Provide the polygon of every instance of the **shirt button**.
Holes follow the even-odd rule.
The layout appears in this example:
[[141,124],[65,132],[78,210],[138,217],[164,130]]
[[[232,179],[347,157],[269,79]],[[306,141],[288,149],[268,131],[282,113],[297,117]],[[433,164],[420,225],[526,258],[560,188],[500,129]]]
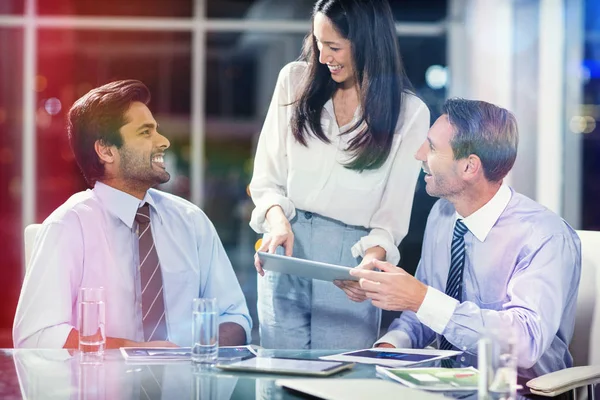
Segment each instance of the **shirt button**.
[[305,212],[304,214],[306,218],[307,219],[311,219],[313,215],[311,212]]

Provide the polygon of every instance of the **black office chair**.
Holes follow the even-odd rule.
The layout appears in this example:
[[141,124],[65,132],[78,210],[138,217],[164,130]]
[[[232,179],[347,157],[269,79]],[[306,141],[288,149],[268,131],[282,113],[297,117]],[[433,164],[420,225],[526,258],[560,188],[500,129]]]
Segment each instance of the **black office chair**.
[[[424,178],[425,174],[421,169],[414,194],[409,229],[407,234],[398,247],[401,255],[401,259],[399,265],[407,272],[414,276],[418,264],[420,259],[425,228],[430,211],[434,204],[438,199],[428,195],[425,189],[425,183]],[[384,310],[382,314],[381,330],[383,335],[386,331],[393,319],[397,318],[401,313],[397,311],[388,311]]]

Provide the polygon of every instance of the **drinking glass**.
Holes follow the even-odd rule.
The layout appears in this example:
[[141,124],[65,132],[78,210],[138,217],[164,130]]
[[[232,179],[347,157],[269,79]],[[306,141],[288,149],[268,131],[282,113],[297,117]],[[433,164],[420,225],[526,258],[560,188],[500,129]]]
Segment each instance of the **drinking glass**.
[[79,293],[78,310],[79,350],[83,353],[102,355],[104,351],[106,341],[105,330],[105,307],[104,288],[101,287],[97,288],[81,288]]
[[105,365],[102,363],[91,363],[81,362],[79,366],[78,400],[104,400],[108,398],[106,394],[106,376]]
[[[211,373],[209,367],[203,364],[196,364],[192,371],[192,379],[191,400],[219,399],[219,392],[218,377],[213,373]],[[222,394],[221,398],[225,398],[229,399],[231,397],[224,397]]]
[[503,325],[499,323],[487,328],[478,343],[478,363],[479,375],[478,398],[488,400],[512,400],[516,399],[517,380],[517,366],[516,337],[515,330],[508,324]]
[[218,356],[218,310],[217,299],[213,298],[193,298],[192,323],[192,361],[198,363],[214,364],[217,360]]

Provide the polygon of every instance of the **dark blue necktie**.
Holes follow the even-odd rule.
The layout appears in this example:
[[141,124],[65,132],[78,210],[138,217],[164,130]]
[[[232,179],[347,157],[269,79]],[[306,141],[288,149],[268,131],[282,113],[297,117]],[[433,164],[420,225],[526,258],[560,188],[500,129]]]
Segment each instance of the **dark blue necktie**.
[[[463,275],[465,260],[465,247],[464,236],[468,230],[468,229],[461,219],[456,220],[451,247],[451,260],[448,275],[445,293],[448,295],[461,302],[462,296],[462,289]],[[442,335],[440,342],[440,350],[449,350],[453,349],[453,345],[450,343]]]

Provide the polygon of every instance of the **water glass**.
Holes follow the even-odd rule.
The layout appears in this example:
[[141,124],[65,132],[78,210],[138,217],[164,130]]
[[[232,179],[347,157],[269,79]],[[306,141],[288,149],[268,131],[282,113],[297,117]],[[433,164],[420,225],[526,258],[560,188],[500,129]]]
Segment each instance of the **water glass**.
[[78,400],[104,400],[107,398],[106,391],[106,373],[104,363],[94,363],[96,364],[80,362],[79,367]]
[[79,293],[78,310],[79,350],[83,353],[88,353],[102,355],[104,350],[106,341],[105,330],[105,305],[104,288],[100,287],[98,288],[81,288]]
[[204,363],[213,364],[217,361],[218,355],[218,308],[217,299],[213,298],[197,298],[193,299],[192,322],[192,361],[198,363]]
[[497,326],[487,328],[478,343],[478,365],[479,373],[478,398],[486,400],[512,400],[516,399],[517,380],[517,367],[516,336],[513,328],[508,325],[504,326]]
[[[203,364],[196,364],[193,370],[192,379],[191,398],[192,400],[219,399],[219,392],[218,377],[210,371],[209,367]],[[220,397],[229,399],[230,397],[223,396]]]

